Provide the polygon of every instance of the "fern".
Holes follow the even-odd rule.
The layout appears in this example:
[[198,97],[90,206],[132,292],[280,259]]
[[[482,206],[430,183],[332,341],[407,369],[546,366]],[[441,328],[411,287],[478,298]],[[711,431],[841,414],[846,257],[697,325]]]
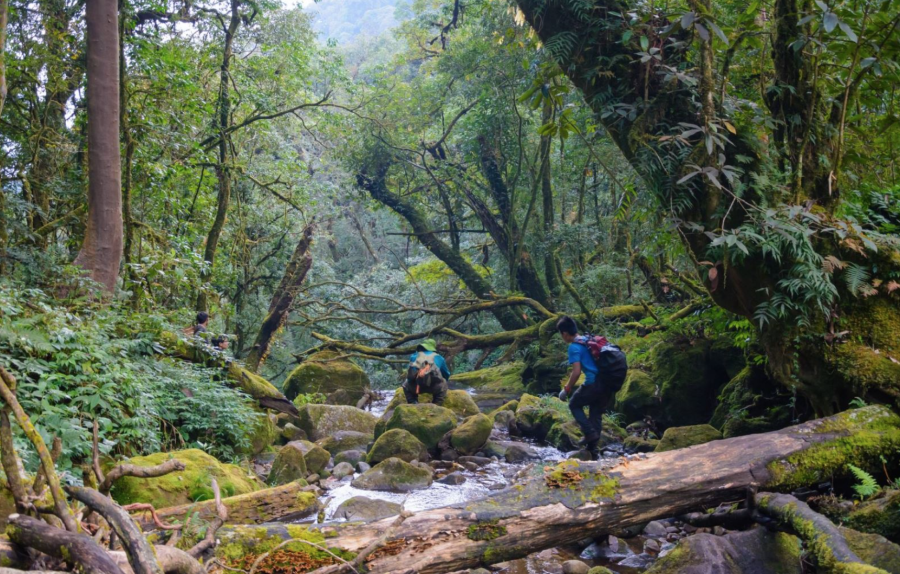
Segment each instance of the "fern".
[[861,292],[868,286],[868,282],[871,276],[868,269],[865,267],[851,262],[846,268],[844,274],[844,278],[849,291],[855,295]]
[[861,500],[871,497],[881,489],[874,477],[864,470],[853,465],[848,465],[848,468],[859,482],[852,487]]

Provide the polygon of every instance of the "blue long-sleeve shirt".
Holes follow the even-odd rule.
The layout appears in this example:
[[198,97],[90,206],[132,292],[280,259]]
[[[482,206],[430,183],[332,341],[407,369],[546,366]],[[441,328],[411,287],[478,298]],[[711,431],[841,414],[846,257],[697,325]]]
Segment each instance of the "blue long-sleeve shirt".
[[[426,351],[420,351],[429,356],[434,356],[434,364],[440,371],[445,380],[449,380],[451,374],[449,369],[445,360],[441,355],[434,352]],[[417,357],[418,351],[410,356],[410,366],[414,363]]]

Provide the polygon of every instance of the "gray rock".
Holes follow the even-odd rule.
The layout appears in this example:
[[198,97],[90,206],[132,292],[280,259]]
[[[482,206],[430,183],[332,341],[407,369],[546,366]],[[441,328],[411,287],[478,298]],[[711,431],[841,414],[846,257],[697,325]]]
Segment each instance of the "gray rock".
[[644,527],[643,532],[644,535],[650,537],[663,537],[667,534],[666,525],[658,521],[651,521]]
[[518,463],[539,458],[536,451],[524,443],[509,443],[506,449],[505,456],[507,462],[512,463]]
[[365,460],[366,456],[364,452],[360,450],[347,450],[339,453],[334,456],[334,461],[335,465],[345,462],[349,463],[354,466],[361,461]]
[[305,440],[307,437],[306,433],[301,429],[289,422],[287,422],[282,430],[282,436],[289,442],[299,440]]
[[333,468],[332,472],[332,476],[336,478],[340,479],[353,474],[354,473],[354,469],[353,465],[348,462],[340,462]]
[[363,461],[361,461],[357,463],[356,467],[358,471],[358,472],[363,473],[367,471],[371,468],[371,465]]
[[573,452],[567,456],[570,459],[585,461],[593,461],[593,456],[590,451],[582,449]]
[[354,450],[366,451],[369,444],[373,439],[373,435],[369,433],[347,430],[338,431],[327,437],[321,439],[316,443],[333,455],[343,451]]
[[458,472],[453,472],[438,480],[437,481],[438,483],[450,485],[459,485],[463,483],[467,480],[465,476]]
[[773,533],[764,528],[758,528],[741,532],[733,532],[723,536],[717,536],[710,534],[698,534],[682,539],[677,545],[678,552],[660,558],[654,566],[651,572],[663,572],[667,574],[712,574],[722,572],[745,574],[769,574],[775,572],[782,574],[800,574],[802,570],[801,564],[796,555],[796,549],[799,542],[795,537],[788,541],[783,538],[790,535],[783,533]]
[[562,566],[563,574],[587,574],[591,568],[587,564],[579,560],[568,560],[564,562],[563,561]]
[[464,464],[468,462],[473,463],[480,467],[490,464],[492,461],[492,459],[487,457],[469,456],[460,456],[457,460],[459,463]]
[[398,492],[408,492],[429,487],[433,483],[432,473],[430,467],[422,468],[407,463],[397,458],[389,458],[366,471],[352,482],[352,486],[366,490]]
[[342,519],[350,521],[371,521],[398,515],[402,509],[401,505],[396,503],[382,500],[371,499],[367,497],[357,496],[344,501],[336,510],[334,516],[335,519]]
[[659,553],[660,548],[660,543],[655,539],[647,539],[644,543],[643,548],[645,552]]
[[313,483],[318,482],[321,478],[319,474],[317,474],[313,473],[313,474],[308,475],[306,479],[308,483],[312,484]]

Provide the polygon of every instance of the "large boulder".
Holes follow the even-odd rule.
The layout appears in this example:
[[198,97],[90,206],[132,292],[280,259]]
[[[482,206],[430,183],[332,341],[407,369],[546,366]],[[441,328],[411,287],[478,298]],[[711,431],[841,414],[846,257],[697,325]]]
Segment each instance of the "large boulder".
[[710,425],[704,424],[681,427],[673,427],[666,430],[662,438],[656,448],[654,452],[662,452],[684,448],[705,443],[723,438],[722,433]]
[[379,436],[365,459],[368,464],[373,465],[393,457],[409,462],[416,460],[424,460],[427,456],[427,448],[422,442],[407,430],[400,428],[396,428],[387,431]]
[[429,403],[420,403],[414,405],[402,404],[396,407],[386,422],[384,431],[395,429],[405,429],[417,438],[430,450],[435,448],[442,437],[456,426],[456,415],[449,409]]
[[300,447],[300,441],[295,441],[287,444],[280,449],[273,462],[267,481],[271,485],[279,485],[288,483],[306,477],[309,473],[303,451]]
[[369,522],[397,515],[402,511],[402,505],[393,502],[368,498],[363,496],[357,496],[349,499],[340,504],[334,513],[333,518],[340,520]]
[[163,463],[173,457],[185,464],[185,470],[153,478],[122,477],[114,483],[111,493],[116,502],[123,505],[134,503],[150,503],[156,508],[164,508],[213,498],[210,479],[216,478],[223,497],[234,496],[254,492],[263,485],[251,473],[236,465],[223,463],[199,449],[190,449],[169,453],[157,453],[151,455],[131,458],[126,462],[141,467],[152,467]]
[[486,442],[490,436],[493,426],[493,422],[491,418],[484,414],[479,413],[466,419],[456,428],[451,432],[450,441],[451,446],[459,453],[465,455],[475,454]]
[[292,400],[301,394],[318,393],[328,395],[340,389],[346,391],[347,397],[353,404],[361,398],[369,387],[369,380],[365,372],[359,367],[347,359],[338,359],[339,353],[332,351],[322,351],[312,355],[289,374],[284,383],[283,388],[285,396]]
[[779,385],[766,373],[764,367],[748,365],[726,384],[719,393],[718,404],[708,424],[722,430],[725,438],[768,432],[781,429],[791,424],[792,417],[791,399],[779,391]]
[[526,366],[521,362],[513,362],[497,366],[453,375],[450,380],[451,385],[475,389],[474,401],[485,410],[492,408],[524,393],[523,372]]
[[634,369],[629,370],[622,388],[618,391],[615,397],[614,410],[623,414],[627,421],[633,421],[642,420],[644,416],[648,415],[655,418],[659,412],[661,404],[657,385],[647,373]]
[[[468,392],[464,390],[449,390],[446,399],[442,406],[452,411],[459,417],[465,418],[481,412],[476,403]],[[408,404],[402,388],[398,388],[385,410],[385,414],[388,418],[395,408],[400,405],[404,405]],[[429,393],[420,393],[418,404],[427,404],[432,403],[432,395]]]
[[373,439],[373,434],[354,431],[339,431],[330,436],[324,438],[317,441],[317,444],[333,455],[343,451],[352,450],[360,450],[365,451]]
[[321,474],[322,470],[327,466],[332,456],[324,449],[315,443],[304,440],[295,441],[286,446],[292,445],[302,453],[309,473],[312,474]]
[[308,404],[299,408],[299,427],[305,431],[310,440],[317,441],[333,435],[341,431],[354,431],[370,435],[373,434],[377,420],[375,416],[363,410],[350,406]]
[[259,454],[266,450],[276,442],[281,437],[282,429],[277,425],[278,420],[275,415],[263,412],[258,412],[254,424],[249,433],[247,442],[241,446],[238,450],[245,454],[254,455]]
[[414,466],[397,458],[389,458],[371,468],[352,481],[351,486],[366,490],[398,492],[408,492],[429,487],[433,481],[432,473],[427,469]]
[[878,497],[862,502],[844,519],[845,524],[851,528],[864,532],[878,534],[883,536],[892,541],[900,543],[900,490],[885,489]]
[[840,528],[851,550],[866,564],[886,571],[892,574],[900,574],[900,546],[877,534],[863,533],[847,528]]
[[802,574],[803,570],[800,552],[801,546],[797,537],[784,533],[773,533],[763,528],[757,528],[747,531],[730,533],[724,536],[717,536],[710,534],[697,534],[680,540],[674,549],[655,563],[645,574]]
[[516,425],[524,435],[544,440],[553,426],[558,423],[564,423],[573,419],[567,404],[556,397],[549,396],[540,398],[529,394],[525,394],[520,398],[516,413]]

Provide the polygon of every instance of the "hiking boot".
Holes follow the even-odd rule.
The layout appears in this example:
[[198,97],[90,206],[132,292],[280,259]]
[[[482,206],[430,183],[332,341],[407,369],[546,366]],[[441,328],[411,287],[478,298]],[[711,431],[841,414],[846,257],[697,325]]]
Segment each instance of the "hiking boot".
[[591,450],[592,446],[595,450],[600,440],[600,434],[592,434],[586,436],[576,444],[579,446],[583,447],[587,450]]

